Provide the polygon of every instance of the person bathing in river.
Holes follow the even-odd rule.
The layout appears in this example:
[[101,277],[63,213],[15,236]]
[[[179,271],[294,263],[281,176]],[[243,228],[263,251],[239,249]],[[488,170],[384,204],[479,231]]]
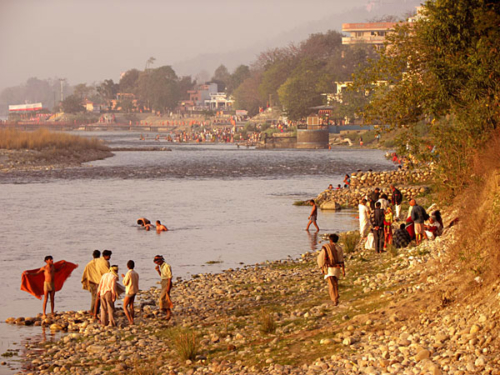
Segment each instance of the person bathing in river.
[[308,231],[311,224],[314,224],[318,232],[319,230],[319,228],[316,222],[317,220],[317,206],[314,200],[310,199],[309,203],[312,207],[311,213],[309,217],[308,216],[309,221],[307,226],[305,230]]
[[159,233],[163,231],[168,231],[168,229],[165,225],[161,224],[160,220],[157,220],[156,223],[156,231]]
[[155,228],[155,226],[151,224],[151,223],[148,219],[144,218],[141,218],[137,220],[137,224],[141,226],[141,228],[146,229],[144,230],[149,231],[153,228]]

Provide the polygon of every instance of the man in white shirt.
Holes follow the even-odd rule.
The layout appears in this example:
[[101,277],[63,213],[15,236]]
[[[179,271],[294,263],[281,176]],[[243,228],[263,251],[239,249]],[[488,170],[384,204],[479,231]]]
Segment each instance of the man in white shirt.
[[101,324],[104,326],[110,325],[114,327],[116,323],[114,319],[114,302],[116,301],[117,291],[116,284],[118,277],[118,266],[112,265],[109,270],[109,272],[103,275],[100,281],[97,292],[100,298],[101,304],[101,316],[100,314]]
[[369,221],[370,213],[368,208],[366,205],[366,199],[362,199],[358,205],[359,211],[360,234],[361,239],[365,238],[368,232],[369,228]]

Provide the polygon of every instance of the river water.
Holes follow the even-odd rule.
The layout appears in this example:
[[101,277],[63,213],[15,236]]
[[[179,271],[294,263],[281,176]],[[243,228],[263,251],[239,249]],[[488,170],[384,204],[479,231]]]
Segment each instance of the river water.
[[[79,265],[61,291],[56,294],[56,311],[88,309],[91,294],[81,289],[81,274],[94,249],[114,251],[110,263],[119,265],[121,273],[126,270],[126,261],[133,259],[140,277],[140,288],[145,289],[155,285],[158,277],[154,269],[153,256],[161,253],[172,267],[174,277],[188,278],[195,273],[216,272],[245,265],[296,256],[315,247],[317,236],[304,230],[311,207],[294,206],[293,201],[313,198],[331,183],[335,186],[342,182],[344,174],[359,169],[385,170],[394,168],[381,151],[344,149],[304,151],[292,150],[261,150],[238,148],[234,145],[184,145],[150,140],[140,141],[136,133],[103,133],[90,134],[103,139],[112,147],[170,147],[173,151],[123,151],[108,159],[91,162],[80,168],[24,174],[19,173],[0,175],[0,207],[4,218],[0,223],[0,241],[2,278],[0,308],[0,352],[21,347],[24,340],[41,333],[41,328],[9,326],[2,322],[9,316],[33,316],[41,311],[41,302],[20,289],[21,271],[43,266],[44,255],[52,255],[56,261],[64,259]],[[339,212],[319,212],[318,223],[322,233],[345,231],[356,227],[356,213],[346,210]],[[154,221],[160,219],[170,231],[159,234],[138,229],[135,223],[140,216]],[[5,366],[0,372],[9,371]]]

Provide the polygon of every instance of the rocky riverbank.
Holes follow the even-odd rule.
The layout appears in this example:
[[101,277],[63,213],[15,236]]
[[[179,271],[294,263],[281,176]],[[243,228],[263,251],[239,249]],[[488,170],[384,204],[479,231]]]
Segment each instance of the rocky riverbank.
[[48,171],[61,169],[81,166],[82,163],[91,161],[104,159],[114,155],[111,151],[107,150],[93,149],[86,149],[78,152],[70,150],[47,150],[43,151],[31,150],[10,150],[0,149],[0,173],[12,172],[41,171]]
[[381,194],[385,193],[391,201],[392,195],[391,184],[397,187],[401,192],[406,202],[412,199],[429,192],[429,184],[432,178],[432,171],[428,169],[420,170],[401,170],[386,172],[355,172],[351,174],[351,184],[349,189],[326,190],[319,194],[315,200],[322,210],[337,210],[346,207],[357,208],[360,200],[364,197],[369,195],[376,187],[380,188]]
[[[11,319],[10,323],[41,325],[48,329],[69,331],[58,343],[27,343],[26,365],[28,373],[43,374],[55,372],[77,374],[125,373],[138,374],[327,374],[500,374],[500,360],[498,356],[500,327],[497,292],[500,284],[496,284],[494,290],[481,291],[481,280],[471,287],[490,297],[487,303],[454,303],[450,281],[460,277],[455,268],[448,266],[448,248],[460,228],[456,226],[445,230],[444,235],[435,241],[387,253],[377,254],[359,249],[346,256],[347,277],[340,281],[341,304],[336,307],[329,303],[327,286],[316,266],[316,251],[305,252],[300,258],[253,265],[215,275],[203,274],[189,280],[176,282],[171,295],[175,305],[173,319],[167,323],[159,316],[156,302],[160,289],[154,288],[140,292],[136,307],[136,325],[129,327],[122,311],[117,312],[118,328],[103,328],[83,312],[65,312],[43,322],[40,317]],[[198,346],[189,360],[182,350],[190,341]],[[33,327],[34,333],[43,328]]]

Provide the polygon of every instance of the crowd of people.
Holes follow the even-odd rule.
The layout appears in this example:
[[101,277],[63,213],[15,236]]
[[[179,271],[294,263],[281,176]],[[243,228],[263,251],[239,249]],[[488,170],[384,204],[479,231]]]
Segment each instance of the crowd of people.
[[411,199],[409,203],[410,206],[409,211],[404,223],[400,224],[397,230],[393,234],[393,225],[403,219],[401,216],[401,205],[403,200],[403,196],[400,190],[393,185],[389,185],[392,191],[391,200],[389,201],[387,194],[381,193],[379,188],[375,188],[375,190],[361,200],[358,205],[361,241],[365,244],[365,248],[369,249],[374,248],[377,253],[385,251],[388,245],[392,244],[397,248],[402,248],[407,246],[414,239],[417,245],[421,243],[423,239],[427,239],[431,240],[442,234],[443,224],[441,216],[439,211],[434,211],[430,216],[422,206],[418,205],[415,199]]

